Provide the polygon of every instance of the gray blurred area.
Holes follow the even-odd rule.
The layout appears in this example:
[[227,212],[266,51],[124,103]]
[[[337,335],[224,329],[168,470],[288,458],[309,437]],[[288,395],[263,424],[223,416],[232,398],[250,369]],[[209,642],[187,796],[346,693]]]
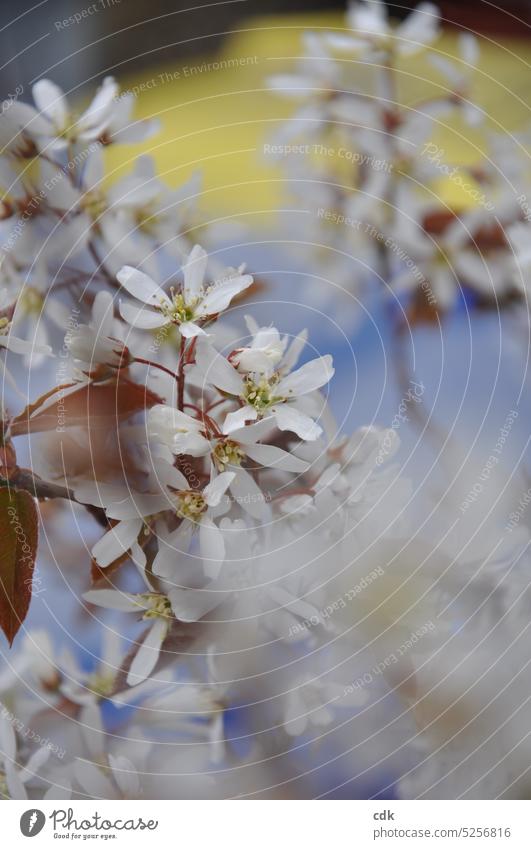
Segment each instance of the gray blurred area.
[[26,91],[37,78],[49,76],[67,91],[80,92],[85,84],[90,87],[105,74],[127,75],[149,66],[170,62],[176,58],[216,52],[229,31],[249,25],[249,18],[274,12],[306,11],[344,7],[345,3],[320,0],[230,0],[212,3],[190,0],[36,0],[0,0],[0,41],[2,61],[2,99],[22,85]]
[[[346,8],[347,0],[225,0],[209,3],[204,0],[0,0],[0,41],[2,61],[2,99],[22,85],[25,92],[37,78],[49,76],[67,91],[81,92],[85,85],[91,89],[106,74],[126,75],[150,66],[170,63],[182,57],[214,53],[220,49],[223,38],[233,30],[253,25],[252,17],[274,13],[292,13]],[[531,0],[502,0],[497,4],[482,0],[438,0],[445,26],[456,26],[498,35],[528,36],[531,31]],[[388,1],[392,16],[403,18],[418,0]]]

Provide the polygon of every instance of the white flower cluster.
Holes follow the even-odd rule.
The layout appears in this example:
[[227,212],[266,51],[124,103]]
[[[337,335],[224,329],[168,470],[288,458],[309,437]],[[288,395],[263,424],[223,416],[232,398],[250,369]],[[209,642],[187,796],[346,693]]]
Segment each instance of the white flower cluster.
[[[383,0],[351,0],[343,31],[306,32],[303,38],[305,52],[292,73],[273,76],[269,83],[276,94],[301,103],[265,149],[281,159],[289,192],[298,197],[306,214],[291,216],[292,240],[312,250],[321,275],[331,282],[329,300],[338,287],[358,293],[379,278],[408,304],[411,321],[430,321],[452,308],[469,291],[482,304],[500,306],[522,297],[528,285],[527,228],[515,232],[516,248],[525,243],[521,270],[510,244],[511,227],[524,220],[531,175],[521,139],[489,132],[490,143],[484,161],[465,166],[452,162],[436,139],[441,126],[459,127],[463,121],[473,128],[486,124],[486,113],[472,101],[471,77],[478,62],[478,42],[469,32],[458,35],[458,58],[450,60],[443,51],[429,50],[426,56],[437,72],[437,94],[407,102],[402,89],[411,75],[405,61],[434,44],[439,34],[439,11],[433,3],[420,3],[398,27],[391,27]],[[440,194],[441,179],[451,183],[460,198],[452,209]],[[321,285],[315,297],[323,298]]]
[[[0,672],[0,795],[10,798],[186,798],[266,795],[271,788],[288,785],[294,797],[320,794],[312,776],[341,760],[327,787],[370,772],[398,777],[405,796],[446,787],[455,766],[464,793],[471,783],[448,734],[443,759],[432,758],[433,738],[423,735],[440,703],[430,700],[438,670],[453,675],[451,693],[462,694],[459,667],[467,678],[468,638],[476,643],[484,665],[510,647],[509,611],[527,622],[525,565],[511,593],[500,592],[497,584],[518,556],[501,554],[494,567],[483,554],[456,580],[452,553],[417,539],[404,517],[412,491],[393,460],[399,444],[396,428],[364,427],[342,436],[327,402],[333,359],[309,348],[306,330],[290,337],[273,325],[260,326],[247,303],[244,327],[237,324],[241,303],[253,297],[253,277],[244,266],[225,268],[196,242],[198,179],[174,191],[157,178],[149,157],[138,157],[131,174],[107,184],[103,153],[109,144],[141,141],[155,132],[155,123],[132,120],[132,96],[119,97],[115,81],[108,77],[80,116],[54,84],[45,80],[34,85],[34,107],[14,100],[1,116],[1,180],[0,344],[9,367],[17,354],[42,374],[56,353],[56,379],[18,415],[2,411],[1,491],[47,502],[45,541],[55,547],[53,567],[38,577],[46,588],[65,565],[75,625],[70,649],[60,600],[62,637],[31,627],[16,637],[9,664]],[[449,95],[420,110],[400,108],[393,90],[396,62],[431,43],[438,32],[438,11],[425,2],[395,31],[389,27],[380,2],[353,4],[348,15],[351,33],[308,35],[299,74],[275,79],[276,88],[306,100],[278,143],[292,146],[297,134],[346,155],[336,158],[355,170],[349,189],[327,173],[299,184],[319,195],[315,229],[349,219],[354,242],[337,244],[350,278],[352,249],[361,258],[386,251],[394,266],[409,259],[423,271],[440,307],[449,305],[455,267],[479,293],[487,293],[484,271],[475,275],[474,241],[492,225],[485,207],[460,217],[439,215],[410,187],[440,173],[438,162],[419,152],[436,117],[457,110],[475,122],[460,68],[436,61],[453,86]],[[517,780],[528,749],[505,770],[497,768],[499,752],[518,743],[519,728],[510,722],[502,741],[488,750],[490,771],[485,792],[495,795]],[[478,739],[504,725],[511,708],[507,700],[467,740],[466,756],[481,776]],[[503,239],[489,243],[489,258],[503,266],[496,278],[503,292],[516,285]],[[358,91],[351,80],[353,55],[375,72],[374,92]],[[37,530],[11,507],[27,560]],[[29,437],[34,469],[20,469],[15,452],[18,436]],[[501,188],[495,211],[508,210],[503,225],[519,215]],[[525,655],[523,646],[499,676],[503,687]],[[485,619],[468,616],[480,585]],[[465,719],[475,716],[488,694],[466,702]],[[462,40],[463,63],[475,62],[474,41]],[[411,287],[410,268],[393,276],[394,286]],[[9,598],[22,622],[29,600]],[[407,751],[409,770],[388,753]],[[451,265],[440,264],[439,252],[453,251]],[[521,678],[521,704],[529,696]],[[484,181],[495,184],[495,166]],[[491,634],[492,620],[505,625]]]
[[[6,112],[0,173],[3,185],[2,346],[37,366],[49,355],[70,359],[72,370],[47,391],[14,417],[5,413],[3,439],[11,464],[4,472],[16,477],[15,444],[19,434],[60,433],[60,460],[52,447],[37,460],[32,493],[42,499],[67,498],[99,519],[100,537],[92,547],[93,586],[80,599],[101,632],[101,662],[88,673],[67,649],[57,649],[48,633],[27,631],[8,671],[0,679],[2,749],[1,792],[14,798],[180,796],[195,792],[189,779],[161,782],[176,764],[159,755],[165,736],[186,752],[178,771],[197,774],[196,794],[215,795],[214,765],[235,760],[245,769],[234,783],[240,790],[264,779],[257,765],[268,751],[289,752],[294,737],[319,738],[343,711],[354,715],[367,699],[364,693],[346,691],[354,672],[340,668],[329,673],[328,639],[346,626],[323,614],[331,595],[345,595],[342,576],[357,550],[399,524],[408,489],[389,460],[399,444],[394,431],[369,426],[348,439],[339,434],[325,396],[334,371],[331,356],[308,355],[306,330],[291,338],[247,315],[245,329],[229,325],[224,314],[252,291],[253,277],[244,268],[221,268],[200,245],[187,244],[189,203],[197,192],[195,181],[175,193],[162,185],[145,156],[138,159],[132,174],[109,186],[104,182],[103,153],[107,144],[142,140],[155,130],[151,122],[132,122],[130,98],[118,98],[115,81],[106,79],[90,105],[78,118],[54,83],[42,80],[32,90],[36,108],[17,102]],[[106,725],[106,706],[135,707],[120,745]],[[160,284],[159,246],[182,258],[180,271]],[[230,719],[236,711],[253,742],[242,751],[233,748]],[[365,580],[363,558],[354,567],[353,583]],[[54,348],[57,326],[66,332],[61,348]],[[324,654],[319,665],[310,661],[316,650]],[[35,470],[25,470],[24,487]],[[128,643],[115,635],[125,629]],[[296,663],[296,680],[288,670]]]
[[156,176],[153,160],[145,155],[136,158],[132,172],[107,184],[104,165],[105,149],[110,145],[138,143],[150,138],[158,129],[158,121],[132,119],[133,93],[120,94],[116,80],[107,76],[89,106],[80,114],[70,106],[63,92],[49,80],[41,80],[33,86],[34,107],[16,100],[1,115],[0,208],[1,345],[24,355],[34,366],[49,352],[50,334],[55,324],[65,329],[70,311],[59,294],[70,293],[75,301],[89,276],[95,289],[117,285],[116,273],[127,261],[157,274],[160,254],[182,260],[193,246],[191,233],[198,225],[197,200],[201,189],[198,174],[174,191]]

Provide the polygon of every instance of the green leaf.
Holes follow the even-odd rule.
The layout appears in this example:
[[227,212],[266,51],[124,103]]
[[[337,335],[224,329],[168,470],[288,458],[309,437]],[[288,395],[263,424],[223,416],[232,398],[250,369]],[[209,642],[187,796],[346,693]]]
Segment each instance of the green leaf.
[[37,549],[38,533],[38,516],[34,498],[26,491],[3,487],[0,491],[0,626],[11,645],[27,614],[31,598],[33,573]]

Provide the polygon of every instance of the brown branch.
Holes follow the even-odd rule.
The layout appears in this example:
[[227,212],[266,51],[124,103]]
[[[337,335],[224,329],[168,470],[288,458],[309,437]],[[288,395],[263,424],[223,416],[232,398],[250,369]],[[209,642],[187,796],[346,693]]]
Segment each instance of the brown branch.
[[103,509],[94,505],[88,505],[78,501],[70,488],[51,482],[45,481],[29,469],[17,468],[11,476],[7,479],[0,478],[0,485],[8,487],[11,486],[16,488],[25,490],[39,500],[62,499],[70,501],[81,505],[92,515],[101,526],[107,528],[108,524],[107,518]]
[[177,406],[180,411],[184,411],[184,394],[185,376],[184,372],[185,358],[185,351],[186,341],[185,337],[181,336],[178,370],[178,376],[177,380],[178,384],[178,401]]

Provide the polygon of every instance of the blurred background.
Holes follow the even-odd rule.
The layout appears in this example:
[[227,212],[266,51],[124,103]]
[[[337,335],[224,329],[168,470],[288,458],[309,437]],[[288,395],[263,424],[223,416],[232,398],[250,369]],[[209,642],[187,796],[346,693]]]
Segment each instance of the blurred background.
[[[136,96],[136,116],[160,118],[162,132],[140,145],[110,148],[106,153],[110,181],[129,171],[140,152],[152,155],[162,180],[177,187],[198,170],[204,175],[200,200],[202,221],[234,227],[217,246],[219,260],[236,265],[243,261],[265,286],[252,310],[261,323],[277,322],[284,332],[295,333],[305,326],[310,327],[311,354],[332,352],[337,367],[330,401],[343,431],[370,424],[390,426],[401,400],[401,390],[393,378],[393,343],[379,289],[359,310],[348,293],[341,301],[332,276],[319,278],[310,265],[304,240],[290,237],[289,228],[301,210],[286,200],[286,182],[278,165],[264,155],[264,146],[294,107],[268,90],[267,77],[293,68],[302,53],[301,36],[306,29],[342,28],[346,4],[321,0],[228,0],[211,4],[169,0],[23,0],[1,3],[0,39],[3,61],[4,97],[22,89],[21,100],[31,101],[31,85],[45,76],[62,86],[69,98],[83,105],[105,75],[112,75]],[[473,452],[461,466],[461,479],[447,498],[453,509],[474,481],[512,408],[521,411],[504,452],[504,469],[488,483],[494,501],[529,446],[528,352],[506,317],[497,311],[470,314],[465,306],[445,320],[444,327],[421,327],[415,330],[413,377],[427,387],[422,401],[444,433],[457,434],[460,450]],[[499,2],[439,2],[445,30],[435,49],[448,58],[457,54],[457,35],[463,28],[483,36],[474,99],[488,115],[490,127],[509,134],[529,125],[529,64],[531,60],[531,0],[507,0]],[[412,421],[400,428],[402,472],[416,481],[421,527],[441,458]],[[65,614],[65,587],[51,564],[57,587],[33,601],[31,623],[75,632],[76,607]],[[483,139],[477,128],[444,128],[439,141],[449,161],[473,162],[480,156]],[[423,56],[414,56],[407,64],[408,89],[403,102],[415,100],[433,85],[435,75]],[[77,596],[86,588],[73,566],[85,555],[72,543],[61,555]],[[324,294],[319,310],[311,305],[303,283],[317,282]],[[459,195],[456,185],[441,183],[440,196],[450,207]],[[403,19],[416,2],[388,3],[394,17]],[[377,793],[379,785],[350,789],[345,795]],[[241,324],[247,305],[232,311]],[[58,529],[69,540],[67,522]]]
[[[136,96],[135,115],[160,118],[161,132],[141,145],[110,147],[106,155],[110,182],[129,171],[140,153],[150,153],[163,180],[176,188],[197,171],[203,178],[200,202],[202,221],[235,227],[219,245],[220,258],[236,265],[243,260],[267,285],[260,307],[263,322],[277,320],[279,300],[291,299],[292,309],[283,311],[283,329],[292,332],[307,324],[317,350],[333,352],[337,367],[333,404],[345,429],[373,422],[387,426],[400,399],[387,371],[390,349],[380,295],[360,312],[352,301],[337,299],[337,289],[322,287],[327,320],[306,304],[301,282],[311,272],[304,249],[288,251],[285,236],[298,211],[287,197],[285,176],[271,157],[264,156],[264,146],[293,110],[293,104],[268,90],[267,80],[272,74],[292,70],[302,53],[301,36],[305,30],[344,28],[346,4],[325,0],[228,0],[211,4],[169,0],[50,0],[23,0],[15,7],[9,1],[1,4],[0,34],[6,95],[22,90],[21,100],[31,101],[31,84],[47,76],[62,86],[69,98],[83,106],[104,77],[110,74]],[[432,329],[419,329],[416,334],[418,377],[433,388],[425,398],[436,419],[451,428],[458,420],[460,429],[490,440],[520,392],[526,364],[514,332],[502,334],[498,313],[487,313],[470,325],[467,310],[446,320],[444,339]],[[473,98],[488,117],[488,128],[511,133],[529,126],[530,0],[507,0],[502,4],[445,0],[440,5],[444,32],[434,49],[448,59],[457,55],[457,34],[464,29],[483,36]],[[484,134],[472,127],[444,127],[438,140],[448,161],[472,163],[480,158]],[[429,90],[438,77],[423,54],[407,60],[403,103],[410,103]],[[441,181],[438,191],[444,204],[467,203],[454,183]],[[416,2],[388,3],[393,17],[404,18]],[[408,444],[407,428],[401,438]],[[413,430],[412,446],[419,435]]]
[[[31,0],[22,0],[15,4],[9,0],[2,0],[0,7],[0,45],[2,49],[4,83],[9,91],[20,83],[28,86],[35,77],[51,72],[59,84],[72,88],[89,82],[92,76],[107,73],[134,74],[149,66],[173,62],[177,59],[220,51],[232,31],[258,26],[257,19],[265,15],[340,11],[345,9],[346,3],[332,0],[230,0],[209,4],[187,0],[106,0],[44,0],[36,4]],[[473,0],[443,0],[439,5],[447,26],[464,26],[479,32],[527,38],[531,23],[531,0],[505,0],[496,5]],[[386,4],[395,17],[402,18],[417,4],[412,0]],[[83,21],[65,26],[60,25],[76,13],[83,14]]]
[[[307,325],[317,352],[331,351],[337,363],[332,404],[344,430],[374,422],[386,426],[392,420],[401,397],[388,372],[392,346],[379,292],[360,309],[349,297],[337,297],[337,288],[319,278],[324,300],[316,311],[303,290],[315,269],[309,268],[306,249],[285,239],[300,210],[289,196],[284,172],[263,149],[295,106],[268,89],[267,78],[293,69],[302,54],[301,37],[305,30],[342,29],[345,25],[346,4],[325,0],[228,0],[211,4],[169,0],[86,0],[17,3],[2,2],[0,31],[6,96],[22,89],[21,100],[31,101],[31,84],[47,76],[62,86],[70,100],[83,106],[106,75],[116,76],[123,90],[135,92],[135,116],[160,118],[161,132],[141,145],[109,147],[106,154],[109,182],[130,171],[138,154],[150,153],[162,180],[178,188],[195,172],[201,172],[200,221],[232,228],[218,244],[219,258],[234,265],[243,261],[267,285],[258,308],[262,322],[278,321],[279,302],[292,304],[282,315],[283,329],[291,333]],[[504,319],[496,311],[477,316],[471,326],[466,309],[446,320],[443,338],[432,328],[419,328],[415,334],[417,377],[430,387],[424,400],[436,420],[449,430],[458,423],[460,431],[490,443],[520,393],[527,369],[523,350],[513,331],[502,333]],[[507,0],[502,4],[445,1],[440,4],[444,32],[433,49],[448,59],[458,55],[457,35],[465,29],[482,36],[479,64],[474,76],[473,98],[488,117],[487,129],[512,133],[528,128],[531,0]],[[481,159],[485,133],[474,128],[441,126],[438,141],[450,162],[472,163]],[[405,104],[416,101],[437,86],[437,75],[422,53],[407,60],[401,97]],[[442,180],[438,190],[442,202],[460,207],[468,201],[453,182]],[[416,428],[403,428],[401,434],[406,453],[415,446],[415,465],[422,465]],[[387,3],[394,17],[404,18],[416,2]],[[512,443],[516,458],[528,436],[523,415],[521,441]]]

